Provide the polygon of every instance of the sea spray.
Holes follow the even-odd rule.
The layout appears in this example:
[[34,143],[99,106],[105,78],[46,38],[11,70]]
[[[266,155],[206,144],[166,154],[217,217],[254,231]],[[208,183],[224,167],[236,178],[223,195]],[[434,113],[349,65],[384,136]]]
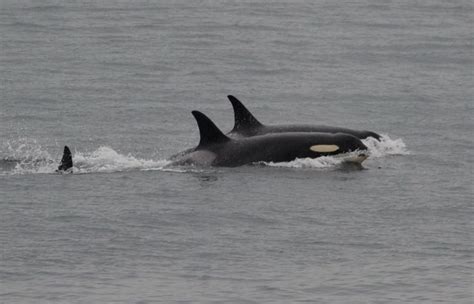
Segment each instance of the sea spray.
[[[402,139],[392,139],[387,135],[382,135],[380,141],[370,137],[361,141],[368,147],[369,158],[379,158],[390,155],[405,155],[409,154],[405,144]],[[276,163],[272,162],[266,162],[258,163],[273,167],[296,168],[309,168],[322,169],[335,168],[341,165],[347,157],[350,157],[350,153],[343,156],[343,155],[326,156],[313,159],[311,158],[296,159],[289,162],[280,162]]]
[[[157,160],[137,158],[131,154],[122,154],[110,147],[106,146],[101,146],[95,150],[88,152],[77,150],[73,152],[73,161],[74,165],[73,170],[75,174],[98,173],[107,173],[124,171],[141,170],[149,171],[194,172],[196,168],[170,167],[170,161],[163,159]],[[7,141],[2,144],[2,158],[0,161],[4,163],[0,170],[0,174],[30,174],[41,173],[43,174],[54,173],[60,161],[60,156],[56,159],[35,140],[22,138],[14,141]],[[380,141],[370,138],[364,139],[363,142],[368,148],[369,158],[380,158],[391,155],[405,155],[409,154],[405,144],[402,139],[392,139],[387,135],[383,135]],[[314,159],[307,158],[303,159],[298,159],[288,162],[275,163],[273,162],[262,162],[257,164],[272,167],[299,168],[311,168],[322,169],[335,168],[344,162],[345,158],[338,155],[333,156],[327,156]]]
[[405,144],[401,138],[396,139],[392,139],[386,134],[382,134],[380,141],[370,137],[362,140],[364,144],[368,147],[370,156],[372,158],[378,158],[390,155],[407,155],[410,153],[407,149]]
[[[101,172],[113,172],[135,170],[161,170],[170,162],[166,160],[151,160],[138,158],[130,154],[125,155],[119,153],[110,147],[102,146],[91,152],[73,151],[73,170],[75,174],[79,174]],[[60,161],[60,157],[54,158],[34,140],[29,140],[23,139],[18,141],[4,143],[2,147],[2,154],[0,174],[19,174],[54,173],[58,166]]]

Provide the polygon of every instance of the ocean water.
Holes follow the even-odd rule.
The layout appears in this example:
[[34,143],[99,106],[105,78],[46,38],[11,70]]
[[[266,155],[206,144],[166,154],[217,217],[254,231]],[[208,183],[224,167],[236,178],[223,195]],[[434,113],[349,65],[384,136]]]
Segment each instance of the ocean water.
[[[144,1],[19,1],[1,0],[0,9],[0,303],[470,303],[474,302],[473,173],[473,6],[471,1]],[[370,130],[383,134],[383,141],[364,140],[372,152],[362,171],[345,168],[334,157],[231,168],[168,167],[167,156],[196,145],[200,138],[191,110],[199,110],[209,115],[225,133],[233,127],[233,114],[227,95],[234,94],[264,123],[315,123]],[[54,175],[64,144],[72,147],[75,175]]]

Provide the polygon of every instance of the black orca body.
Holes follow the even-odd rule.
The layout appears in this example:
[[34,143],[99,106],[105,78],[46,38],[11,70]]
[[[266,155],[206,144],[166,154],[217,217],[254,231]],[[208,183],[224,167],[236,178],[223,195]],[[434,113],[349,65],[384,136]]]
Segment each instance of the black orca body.
[[228,95],[228,98],[232,104],[234,111],[235,124],[233,129],[228,135],[234,138],[243,137],[248,137],[273,133],[300,132],[304,132],[337,133],[344,133],[352,135],[360,139],[364,139],[368,137],[374,137],[379,141],[381,136],[375,132],[349,129],[345,128],[320,125],[265,125],[259,122],[250,112],[238,99],[231,95]]
[[57,170],[56,171],[56,172],[61,173],[72,173],[73,162],[72,159],[72,154],[68,146],[66,146],[65,145],[63,154],[60,165],[59,165]]
[[173,165],[188,165],[232,167],[261,162],[286,162],[301,158],[314,158],[356,151],[360,151],[361,162],[367,157],[364,153],[367,148],[359,139],[349,134],[309,133],[296,132],[292,133],[281,133],[255,136],[244,138],[231,138],[223,134],[209,118],[200,112],[194,110],[192,113],[196,120],[200,131],[200,142],[196,148],[182,152],[171,159]]

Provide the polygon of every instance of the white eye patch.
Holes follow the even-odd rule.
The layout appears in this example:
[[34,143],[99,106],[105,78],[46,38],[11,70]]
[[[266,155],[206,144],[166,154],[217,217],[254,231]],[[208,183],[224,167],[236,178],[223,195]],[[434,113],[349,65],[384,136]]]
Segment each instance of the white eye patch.
[[316,152],[323,153],[327,153],[334,152],[338,150],[339,150],[339,146],[335,145],[314,145],[310,147],[310,150]]

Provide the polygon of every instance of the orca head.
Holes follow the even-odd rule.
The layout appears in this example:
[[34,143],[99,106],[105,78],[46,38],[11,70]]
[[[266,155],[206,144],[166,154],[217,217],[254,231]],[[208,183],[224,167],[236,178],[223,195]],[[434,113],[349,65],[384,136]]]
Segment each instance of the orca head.
[[234,113],[234,126],[230,133],[239,134],[246,136],[252,136],[257,135],[259,128],[263,127],[263,124],[259,122],[247,108],[235,97],[231,95],[227,96],[233,107]]
[[350,134],[344,133],[337,133],[334,135],[335,139],[335,143],[339,148],[340,149],[336,152],[339,153],[346,153],[353,152],[357,151],[367,153],[368,149],[368,147],[358,138],[357,137]]

